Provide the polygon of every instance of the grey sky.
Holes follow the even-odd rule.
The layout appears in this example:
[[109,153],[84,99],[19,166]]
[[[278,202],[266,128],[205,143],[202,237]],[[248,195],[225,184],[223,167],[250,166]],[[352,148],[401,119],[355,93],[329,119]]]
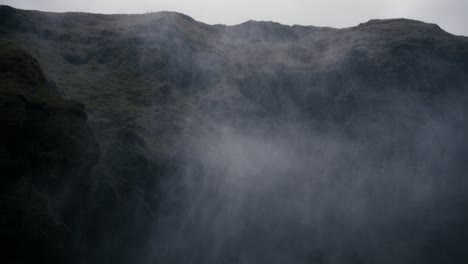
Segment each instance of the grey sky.
[[438,24],[447,31],[455,34],[468,36],[468,0],[196,0],[88,0],[0,0],[0,3],[23,9],[32,9],[48,11],[78,11],[100,13],[143,13],[147,11],[176,11],[184,13],[200,21],[210,24],[236,24],[244,22],[250,19],[257,20],[269,20],[291,25],[296,24],[321,26],[344,27],[353,26],[373,18],[391,18],[402,17],[415,19]]

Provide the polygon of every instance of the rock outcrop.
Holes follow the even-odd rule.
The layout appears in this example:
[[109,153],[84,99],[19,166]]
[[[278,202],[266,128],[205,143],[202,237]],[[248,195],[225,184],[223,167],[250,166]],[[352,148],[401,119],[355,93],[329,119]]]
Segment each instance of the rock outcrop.
[[52,82],[46,78],[37,60],[10,42],[0,42],[0,77],[1,81],[0,98],[0,173],[2,177],[0,205],[1,216],[0,231],[2,238],[2,261],[9,263],[27,263],[32,261],[42,263],[58,263],[73,262],[72,256],[76,256],[79,240],[76,233],[80,231],[80,220],[84,211],[82,205],[87,198],[91,182],[90,173],[99,156],[99,148],[92,131],[87,122],[87,115],[82,104],[60,96]]

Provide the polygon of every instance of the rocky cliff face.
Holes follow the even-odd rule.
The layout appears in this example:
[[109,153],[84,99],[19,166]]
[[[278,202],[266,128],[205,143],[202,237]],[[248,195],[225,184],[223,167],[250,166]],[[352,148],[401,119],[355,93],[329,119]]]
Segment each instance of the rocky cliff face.
[[32,261],[59,263],[72,262],[70,258],[74,252],[79,241],[77,234],[80,230],[75,229],[79,214],[83,211],[82,205],[89,191],[91,169],[98,161],[99,149],[93,133],[87,122],[87,115],[82,104],[59,96],[55,85],[45,77],[37,61],[12,43],[2,41],[0,55],[0,77],[2,81],[0,96],[0,119],[1,151],[0,168],[2,177],[1,202],[2,221],[1,225],[3,256],[3,261],[14,263],[24,263]]
[[[1,52],[8,58],[0,77],[8,83],[2,91],[5,102],[1,114],[9,125],[5,137],[5,156],[22,164],[4,166],[11,176],[8,186],[40,184],[42,193],[57,203],[52,209],[66,226],[74,226],[70,232],[84,262],[110,263],[159,262],[182,263],[351,263],[421,263],[458,262],[467,259],[468,231],[466,224],[466,168],[468,72],[468,38],[449,34],[436,25],[406,19],[372,20],[354,27],[342,29],[282,25],[277,23],[250,21],[236,26],[206,25],[181,14],[164,12],[141,15],[108,15],[25,11],[2,6],[0,10],[0,37],[19,47]],[[85,106],[101,152],[99,162],[90,170],[96,160],[97,149],[81,103]],[[41,74],[38,62],[56,85]],[[20,49],[32,54],[38,61],[33,60]],[[90,185],[82,190],[74,186]],[[21,59],[11,58],[16,52]]]

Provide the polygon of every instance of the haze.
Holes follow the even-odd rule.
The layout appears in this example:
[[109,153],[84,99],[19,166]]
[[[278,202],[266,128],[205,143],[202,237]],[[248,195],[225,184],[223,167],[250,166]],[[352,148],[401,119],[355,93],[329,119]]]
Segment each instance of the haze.
[[4,0],[0,3],[23,9],[30,9],[59,12],[74,11],[98,13],[144,13],[150,11],[177,11],[191,16],[197,20],[210,24],[237,24],[250,20],[268,20],[290,25],[294,24],[337,27],[350,27],[374,18],[397,18],[401,17],[415,19],[437,24],[450,33],[461,35],[468,35],[468,16],[465,15],[468,10],[468,1],[462,0],[351,0],[347,1],[333,0],[223,0],[160,0],[156,1],[146,0],[108,0],[96,1],[92,0],[72,1],[44,0]]

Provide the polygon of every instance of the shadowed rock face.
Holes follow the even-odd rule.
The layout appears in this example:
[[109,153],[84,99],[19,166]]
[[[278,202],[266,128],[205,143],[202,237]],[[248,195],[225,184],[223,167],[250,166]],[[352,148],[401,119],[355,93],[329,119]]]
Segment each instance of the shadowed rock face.
[[81,204],[86,200],[91,180],[89,176],[90,170],[98,161],[99,149],[93,133],[87,123],[83,105],[75,101],[63,98],[57,95],[56,87],[44,76],[38,62],[32,57],[9,42],[0,42],[0,77],[2,84],[0,95],[0,149],[1,153],[0,166],[2,178],[0,208],[2,215],[1,229],[2,237],[3,261],[11,263],[26,263],[32,261],[57,263],[72,262],[78,240],[77,233],[82,231],[75,227],[80,214],[84,209]]
[[[435,25],[407,19],[373,20],[354,27],[342,29],[282,25],[277,23],[249,21],[236,26],[206,25],[181,14],[164,12],[141,15],[109,15],[26,11],[0,6],[0,38],[10,41],[2,46],[1,81],[7,84],[1,88],[3,128],[2,170],[6,171],[5,197],[25,197],[14,194],[32,186],[40,204],[52,204],[43,210],[51,231],[26,245],[16,242],[11,249],[32,247],[38,255],[45,252],[61,261],[67,249],[81,263],[364,263],[461,263],[468,259],[467,195],[467,154],[468,38],[451,35]],[[8,233],[11,238],[34,235],[35,229],[18,228]],[[16,202],[9,205],[8,216],[20,215],[25,205]],[[96,164],[98,149],[87,121],[99,142],[101,157]],[[60,248],[51,241],[66,241],[66,249]],[[38,63],[56,84],[45,77]]]

